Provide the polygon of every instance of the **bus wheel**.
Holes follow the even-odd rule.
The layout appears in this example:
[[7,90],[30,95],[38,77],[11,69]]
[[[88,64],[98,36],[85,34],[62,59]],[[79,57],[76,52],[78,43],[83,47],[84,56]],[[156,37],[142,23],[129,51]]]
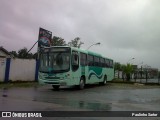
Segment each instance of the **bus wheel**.
[[57,85],[52,85],[52,86],[55,90],[59,90],[59,87],[61,86]]
[[85,83],[85,82],[83,78],[82,77],[79,84],[79,88],[80,90],[84,89]]
[[106,85],[107,81],[107,77],[105,75],[103,81],[104,82],[100,82],[99,85]]
[[107,77],[105,76],[103,81],[103,85],[106,85],[107,83]]

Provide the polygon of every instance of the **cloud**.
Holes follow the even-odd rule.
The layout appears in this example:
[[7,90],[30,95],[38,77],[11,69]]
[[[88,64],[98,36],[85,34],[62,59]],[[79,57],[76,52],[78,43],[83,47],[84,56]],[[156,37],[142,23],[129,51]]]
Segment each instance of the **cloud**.
[[[0,45],[4,46],[7,50],[18,50],[24,47],[30,48],[36,41],[38,37],[38,33],[39,27],[52,31],[53,36],[58,36],[64,38],[68,42],[76,37],[80,37],[85,44],[81,46],[85,49],[91,45],[97,42],[101,42],[101,45],[90,48],[92,50],[103,54],[106,56],[112,57],[115,61],[119,61],[123,63],[129,59],[135,56],[135,65],[142,61],[154,67],[160,67],[159,62],[160,56],[157,51],[160,51],[159,43],[160,44],[159,38],[160,24],[159,25],[160,18],[159,12],[160,12],[159,0],[117,0],[51,0],[26,0],[11,0],[13,1],[5,0],[1,0],[0,3],[0,27]],[[35,52],[36,48],[32,51]]]

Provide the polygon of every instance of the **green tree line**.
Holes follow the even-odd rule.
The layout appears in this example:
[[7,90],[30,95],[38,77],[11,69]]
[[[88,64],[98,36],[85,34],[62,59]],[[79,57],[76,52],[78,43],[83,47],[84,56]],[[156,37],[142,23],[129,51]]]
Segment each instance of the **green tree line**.
[[[76,47],[80,48],[83,43],[84,42],[81,42],[79,37],[77,37],[69,42],[67,44],[66,42],[63,38],[55,36],[53,36],[53,38],[51,40],[51,46],[67,46]],[[13,51],[11,51],[10,54],[12,54],[14,57],[24,59],[36,59],[37,57],[37,52],[35,53],[28,53],[28,49],[25,47],[19,50],[17,51],[19,52]]]

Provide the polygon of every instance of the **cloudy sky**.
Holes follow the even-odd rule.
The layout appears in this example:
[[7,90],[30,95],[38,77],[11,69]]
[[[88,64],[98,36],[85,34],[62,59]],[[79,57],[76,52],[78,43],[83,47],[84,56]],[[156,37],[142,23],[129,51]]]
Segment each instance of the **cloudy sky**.
[[[39,26],[52,32],[53,36],[58,36],[64,38],[64,40],[68,42],[76,37],[80,37],[83,42],[82,48],[87,49],[91,45],[100,41],[101,45],[94,46],[90,48],[91,51],[95,51],[111,58],[118,62],[125,63],[129,62],[133,64],[139,64],[143,62],[143,65],[148,65],[160,69],[160,4],[160,0],[0,0],[0,45],[7,49],[9,51],[15,50],[17,51],[22,48],[26,46],[29,50],[33,44],[37,41],[38,38]],[[31,51],[35,53],[37,46]],[[135,58],[134,61],[130,59]]]

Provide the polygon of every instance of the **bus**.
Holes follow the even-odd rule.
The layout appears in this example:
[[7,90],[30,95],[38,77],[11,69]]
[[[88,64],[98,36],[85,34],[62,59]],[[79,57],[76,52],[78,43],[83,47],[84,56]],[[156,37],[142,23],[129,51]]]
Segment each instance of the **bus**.
[[56,46],[52,47],[47,47],[41,48],[41,50],[39,56],[40,63],[39,67],[38,76],[38,80],[40,84],[51,84],[54,89],[58,90],[60,86],[78,86],[79,89],[84,89],[85,85],[87,84],[91,84],[98,83],[104,85],[108,82],[106,81],[110,81],[113,79],[114,75],[113,60],[109,58],[103,56],[94,52],[89,51],[78,48],[66,46]]

